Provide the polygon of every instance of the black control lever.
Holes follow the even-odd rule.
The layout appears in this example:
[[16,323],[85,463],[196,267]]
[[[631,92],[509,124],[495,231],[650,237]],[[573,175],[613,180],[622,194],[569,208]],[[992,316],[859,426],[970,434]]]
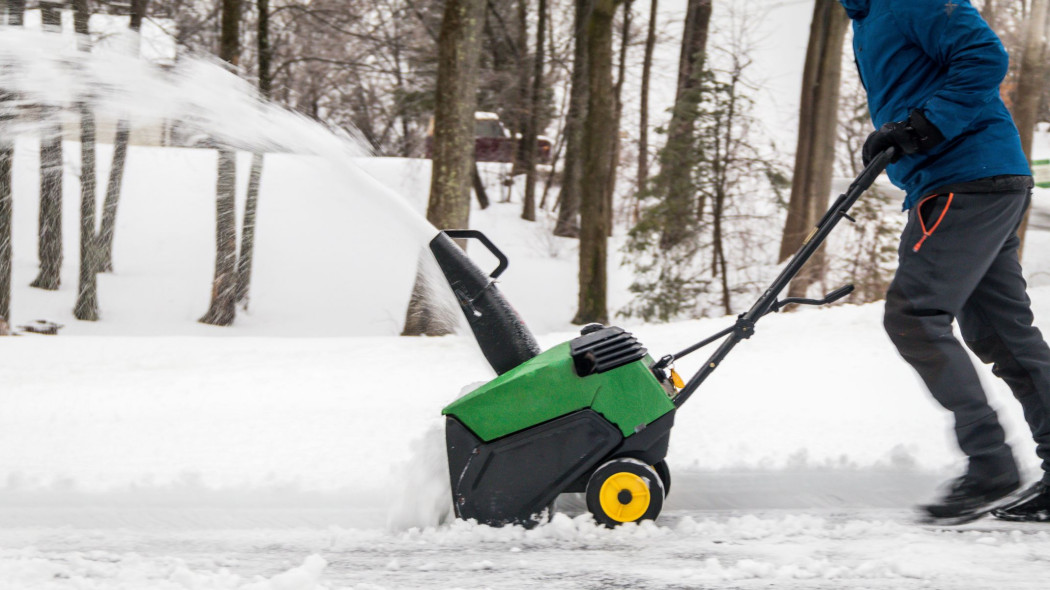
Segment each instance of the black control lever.
[[785,306],[789,304],[814,305],[827,305],[845,297],[853,292],[855,288],[853,284],[848,284],[833,291],[825,295],[824,299],[792,298],[787,298],[776,302],[773,311],[778,311]]

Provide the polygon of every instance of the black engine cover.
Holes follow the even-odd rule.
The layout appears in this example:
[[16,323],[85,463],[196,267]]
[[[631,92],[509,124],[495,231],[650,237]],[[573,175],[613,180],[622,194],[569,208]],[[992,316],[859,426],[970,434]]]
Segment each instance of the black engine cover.
[[452,494],[456,515],[463,519],[475,519],[480,523],[496,526],[507,524],[536,525],[535,516],[551,505],[558,495],[591,470],[625,439],[618,429],[591,409],[578,411],[485,444],[453,416],[447,417],[446,436]]

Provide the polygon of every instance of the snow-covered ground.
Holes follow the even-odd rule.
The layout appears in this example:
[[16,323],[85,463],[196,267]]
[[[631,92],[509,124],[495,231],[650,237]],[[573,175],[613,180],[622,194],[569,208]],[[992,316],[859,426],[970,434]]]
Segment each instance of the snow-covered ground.
[[[1048,564],[1050,528],[985,522],[938,531],[913,524],[911,510],[959,467],[946,420],[893,350],[881,329],[881,304],[770,315],[679,414],[669,457],[676,483],[660,522],[610,532],[594,526],[576,498],[565,498],[554,521],[535,530],[493,529],[462,523],[430,527],[443,503],[439,409],[467,386],[492,376],[471,337],[405,339],[387,324],[378,330],[363,319],[402,305],[412,272],[382,287],[352,270],[321,278],[333,292],[317,293],[281,276],[355,264],[386,264],[376,245],[336,226],[352,222],[353,199],[340,223],[319,214],[337,198],[308,189],[325,184],[324,171],[287,155],[273,169],[308,172],[289,179],[275,173],[263,195],[258,266],[252,309],[230,330],[201,326],[192,321],[206,304],[210,239],[206,221],[212,161],[206,151],[137,149],[131,157],[185,168],[151,192],[129,192],[118,230],[117,273],[101,282],[103,321],[92,325],[69,319],[73,276],[57,294],[18,290],[15,310],[68,323],[63,336],[0,339],[3,410],[0,422],[0,588],[604,588],[608,587],[1035,588]],[[473,217],[512,257],[502,286],[547,347],[570,338],[574,266],[572,245],[543,238],[543,230],[517,221],[518,204],[498,203]],[[728,318],[630,327],[654,354],[668,353],[726,326]],[[985,370],[983,374],[1021,460],[1032,474],[1034,458],[1019,409],[1007,390]],[[361,160],[354,166],[401,192],[421,181],[416,162]],[[17,235],[16,284],[31,280],[34,251]],[[330,248],[311,259],[312,223],[333,223]],[[1050,287],[1032,288],[1038,318],[1050,317]],[[411,269],[417,243],[399,255]],[[1046,249],[1030,246],[1030,256],[1038,267]],[[702,358],[678,365],[689,374]],[[36,210],[28,196],[21,209]],[[140,296],[153,288],[162,298]]]

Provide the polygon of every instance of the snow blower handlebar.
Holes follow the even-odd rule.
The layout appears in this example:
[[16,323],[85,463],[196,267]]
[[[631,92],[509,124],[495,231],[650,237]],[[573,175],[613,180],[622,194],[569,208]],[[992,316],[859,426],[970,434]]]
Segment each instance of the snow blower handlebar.
[[498,267],[489,274],[489,279],[496,279],[509,267],[509,260],[505,254],[500,250],[496,246],[490,239],[481,232],[477,230],[461,230],[449,229],[442,232],[453,239],[467,239],[471,238],[479,240],[499,261]]
[[667,355],[653,365],[653,370],[662,370],[675,361],[721,338],[728,336],[700,370],[687,382],[674,399],[675,406],[680,408],[740,341],[751,337],[757,320],[769,313],[778,311],[787,304],[823,305],[831,303],[851,293],[854,289],[853,285],[847,285],[829,293],[822,299],[789,298],[778,300],[779,295],[797,275],[842,218],[856,222],[847,212],[896,156],[896,148],[890,147],[876,156],[852,183],[847,191],[838,197],[780,274],[749,311],[740,315],[734,325],[673,355]]

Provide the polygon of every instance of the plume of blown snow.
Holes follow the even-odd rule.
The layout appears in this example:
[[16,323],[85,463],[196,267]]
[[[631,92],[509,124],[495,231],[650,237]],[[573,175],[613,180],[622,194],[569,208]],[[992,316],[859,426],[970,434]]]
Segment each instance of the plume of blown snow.
[[394,469],[390,489],[394,490],[387,514],[387,528],[393,531],[436,527],[453,519],[453,511],[450,482],[447,465],[447,453],[444,435],[444,422],[440,420],[431,425],[425,433],[411,444],[411,453],[409,459]]

